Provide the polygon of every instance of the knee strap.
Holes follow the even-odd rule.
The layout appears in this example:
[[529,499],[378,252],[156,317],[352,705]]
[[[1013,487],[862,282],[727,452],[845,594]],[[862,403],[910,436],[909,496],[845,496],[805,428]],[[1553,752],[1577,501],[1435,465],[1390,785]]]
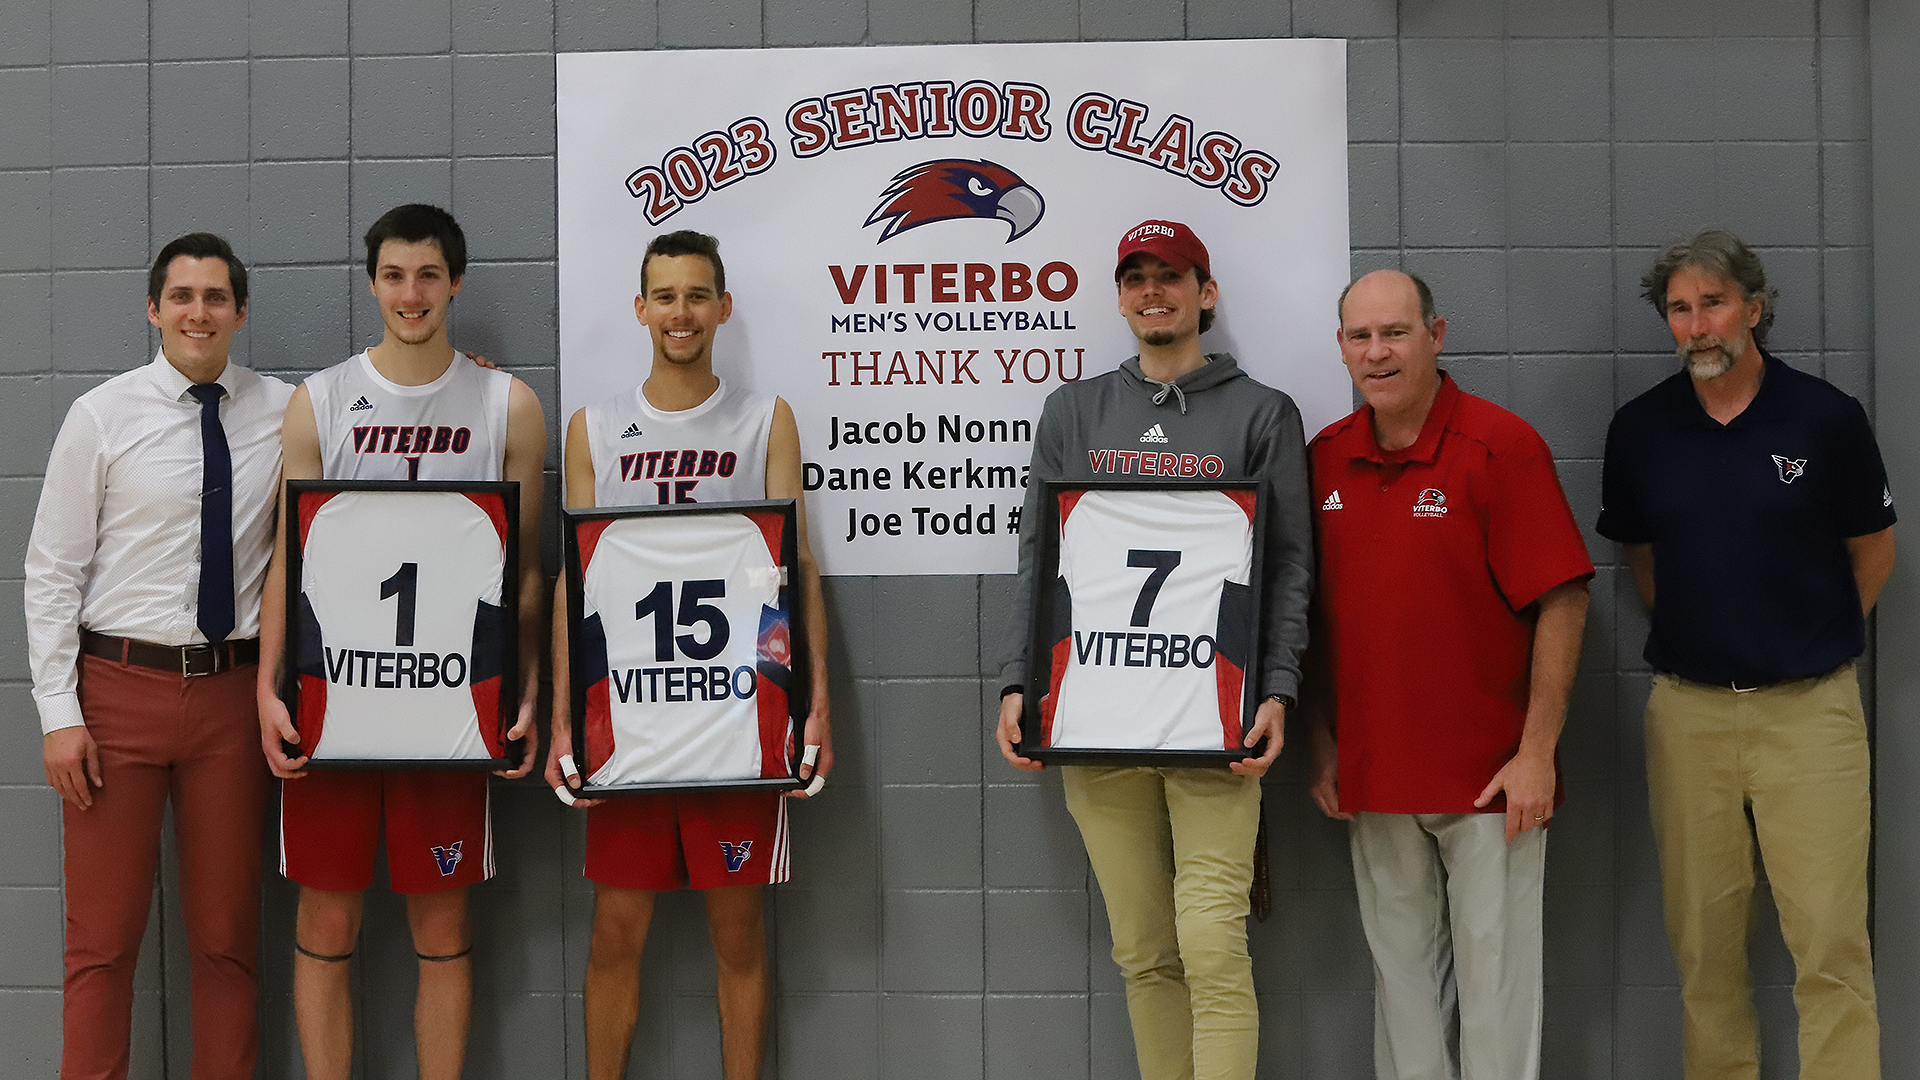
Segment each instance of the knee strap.
[[347,961],[353,956],[352,950],[346,953],[335,955],[320,954],[306,948],[296,941],[295,948],[297,953],[313,960],[326,963],[335,963]]
[[441,963],[453,961],[467,957],[472,951],[471,944],[468,947],[454,954],[444,955],[431,955],[416,951],[417,958],[422,961]]

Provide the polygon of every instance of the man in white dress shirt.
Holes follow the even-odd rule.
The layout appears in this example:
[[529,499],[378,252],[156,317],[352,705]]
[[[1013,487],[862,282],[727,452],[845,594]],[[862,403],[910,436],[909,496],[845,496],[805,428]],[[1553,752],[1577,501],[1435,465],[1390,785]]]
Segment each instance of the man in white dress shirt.
[[149,274],[147,315],[162,341],[155,360],[90,390],[73,404],[51,451],[26,560],[25,601],[34,696],[42,723],[46,777],[62,798],[66,899],[63,1080],[126,1077],[134,970],[151,901],[163,810],[172,800],[192,972],[193,1074],[197,1080],[252,1078],[257,1050],[256,975],[261,835],[269,778],[260,752],[254,695],[260,596],[272,542],[280,460],[280,420],[293,387],[227,362],[233,335],[247,320],[247,273],[224,239],[194,232],[163,247]]

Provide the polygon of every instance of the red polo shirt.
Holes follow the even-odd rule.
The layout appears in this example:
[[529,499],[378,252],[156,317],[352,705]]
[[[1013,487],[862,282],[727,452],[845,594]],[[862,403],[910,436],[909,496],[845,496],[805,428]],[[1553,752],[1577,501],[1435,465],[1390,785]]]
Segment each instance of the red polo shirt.
[[[1524,420],[1486,400],[1464,393],[1443,373],[1442,386],[1417,442],[1400,452],[1381,451],[1371,431],[1372,409],[1365,406],[1321,432],[1310,445],[1320,566],[1315,646],[1325,649],[1333,676],[1341,809],[1392,813],[1474,813],[1473,799],[1518,750],[1528,699],[1534,601],[1551,588],[1594,573],[1586,549],[1555,472],[1549,447]],[[1504,798],[1485,809],[1504,813]]]

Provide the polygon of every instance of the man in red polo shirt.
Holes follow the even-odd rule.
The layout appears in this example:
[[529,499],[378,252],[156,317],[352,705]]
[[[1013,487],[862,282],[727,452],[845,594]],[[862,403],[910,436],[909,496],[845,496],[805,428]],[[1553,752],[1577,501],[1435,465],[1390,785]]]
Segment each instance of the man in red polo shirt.
[[1576,670],[1593,568],[1542,438],[1518,416],[1461,390],[1436,364],[1446,331],[1425,282],[1397,271],[1377,271],[1354,282],[1340,299],[1342,358],[1367,404],[1317,435],[1311,446],[1320,574],[1313,643],[1312,793],[1327,815],[1348,821],[1359,904],[1376,971],[1376,1075],[1384,1080],[1472,1077],[1530,1080],[1538,1076],[1543,993],[1541,914],[1546,825],[1559,798],[1555,750]]

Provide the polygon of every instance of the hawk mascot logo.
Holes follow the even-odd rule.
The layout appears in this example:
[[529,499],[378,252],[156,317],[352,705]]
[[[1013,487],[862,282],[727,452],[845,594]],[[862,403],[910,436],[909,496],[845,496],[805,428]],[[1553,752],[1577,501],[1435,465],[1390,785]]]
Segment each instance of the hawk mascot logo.
[[997,219],[1010,224],[1008,243],[1030,231],[1042,218],[1046,204],[1038,192],[1012,171],[987,160],[944,159],[920,163],[897,174],[863,227],[886,221],[879,243],[922,224],[959,218]]

